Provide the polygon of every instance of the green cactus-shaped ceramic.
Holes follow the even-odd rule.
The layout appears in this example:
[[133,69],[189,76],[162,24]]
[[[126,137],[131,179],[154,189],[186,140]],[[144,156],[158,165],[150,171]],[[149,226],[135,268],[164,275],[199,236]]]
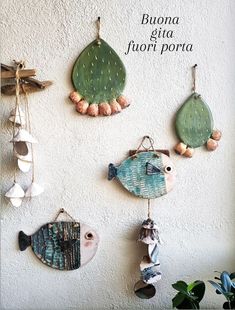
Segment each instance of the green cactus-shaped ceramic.
[[72,73],[72,81],[76,90],[89,104],[94,103],[99,104],[105,102],[109,102],[117,98],[121,95],[125,85],[126,73],[124,65],[116,53],[103,39],[95,40],[85,48],[75,62]]
[[182,106],[177,113],[176,118],[175,126],[176,128],[176,132],[180,140],[188,146],[194,148],[201,146],[206,143],[212,134],[213,128],[213,119],[212,114],[209,107],[201,98],[201,96],[194,92],[185,102]]

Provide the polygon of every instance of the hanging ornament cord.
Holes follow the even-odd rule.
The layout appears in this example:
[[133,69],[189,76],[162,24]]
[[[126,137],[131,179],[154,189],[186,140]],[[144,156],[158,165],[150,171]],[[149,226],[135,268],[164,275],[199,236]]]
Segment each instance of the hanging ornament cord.
[[100,37],[100,17],[98,17],[97,22],[97,42],[99,46],[101,44]]
[[192,77],[193,81],[192,92],[195,93],[196,91],[196,72],[197,64],[195,64],[192,68]]
[[[14,62],[16,65],[16,71],[15,75],[16,85],[16,97],[14,119],[12,133],[12,139],[14,139],[16,128],[16,122],[17,112],[19,115],[20,123],[22,124],[20,109],[20,94],[19,96],[20,90],[20,81],[19,70],[23,68],[24,68],[24,62],[22,61],[18,62],[14,61]],[[14,183],[16,183],[16,167],[15,165],[14,172]],[[13,147],[13,159],[15,160],[14,154],[15,146],[14,142],[12,143]]]
[[[140,149],[142,148],[146,151],[154,151],[154,140],[149,136],[144,136],[141,141],[141,142],[138,147],[134,155],[135,155],[142,150]],[[148,140],[150,145],[147,148],[144,144],[145,140]]]
[[54,220],[54,222],[57,221],[57,220],[61,214],[65,214],[67,216],[74,222],[76,222],[76,220],[63,208],[61,208],[56,216]]
[[151,219],[151,202],[149,198],[148,200],[148,212],[147,216],[148,214],[148,219]]
[[[24,94],[25,104],[25,108],[27,121],[26,122],[27,126],[26,130],[27,129],[30,134],[32,134],[31,129],[30,113],[29,108],[29,104],[28,95],[24,87],[24,85],[22,85],[22,89]],[[32,182],[34,182],[35,176],[35,167],[34,154],[33,145],[31,142],[30,146],[31,144],[32,161]]]

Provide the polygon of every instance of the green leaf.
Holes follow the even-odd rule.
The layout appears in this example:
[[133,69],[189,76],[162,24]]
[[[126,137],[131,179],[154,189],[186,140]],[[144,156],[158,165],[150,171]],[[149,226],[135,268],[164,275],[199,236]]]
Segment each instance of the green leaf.
[[216,290],[217,290],[222,294],[224,295],[225,292],[221,286],[221,285],[213,281],[209,280],[208,282],[212,284]]
[[188,286],[186,282],[182,281],[177,281],[176,283],[172,284],[172,287],[178,291],[183,293],[185,294],[189,293],[187,291],[187,286]]
[[177,307],[178,306],[182,303],[185,298],[185,295],[180,292],[176,294],[176,295],[172,300],[173,308]]
[[192,295],[185,295],[185,299],[186,298],[189,300],[193,301],[197,301],[197,297]]
[[187,290],[189,293],[195,286],[196,285],[198,284],[194,282],[193,282],[189,284],[188,283]]
[[198,304],[203,298],[205,293],[206,286],[205,288],[205,283],[202,281],[198,280],[193,283],[195,284],[193,288],[192,289],[193,294],[194,292],[194,296],[197,296],[197,300]]

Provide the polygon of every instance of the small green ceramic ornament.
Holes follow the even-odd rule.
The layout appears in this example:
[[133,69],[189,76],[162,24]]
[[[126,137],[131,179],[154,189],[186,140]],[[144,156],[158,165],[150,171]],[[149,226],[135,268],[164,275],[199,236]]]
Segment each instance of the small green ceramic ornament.
[[213,130],[213,117],[211,111],[209,107],[203,100],[199,94],[195,90],[195,72],[197,65],[193,65],[193,86],[192,90],[193,92],[187,99],[178,111],[176,117],[175,126],[177,135],[181,141],[175,146],[175,150],[178,154],[183,155],[186,157],[192,157],[194,152],[194,148],[196,148],[206,144],[209,151],[215,150],[218,146],[218,142],[221,137],[221,132],[218,130]]
[[92,42],[84,49],[75,62],[72,72],[72,82],[75,89],[70,95],[70,99],[76,104],[76,109],[79,113],[94,116],[100,115],[107,116],[121,112],[121,110],[129,105],[128,101],[122,94],[125,85],[126,77],[126,73],[125,68],[121,60],[114,50],[101,38],[99,33],[100,29],[100,19],[99,17],[97,22],[98,28],[98,32],[97,39]]

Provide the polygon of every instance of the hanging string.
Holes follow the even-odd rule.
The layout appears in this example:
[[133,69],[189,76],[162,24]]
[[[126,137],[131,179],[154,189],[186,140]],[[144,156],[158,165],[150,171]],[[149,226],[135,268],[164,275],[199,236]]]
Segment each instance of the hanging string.
[[[29,104],[28,95],[25,89],[23,83],[22,85],[22,89],[24,94],[25,100],[25,108],[27,120],[27,130],[28,130],[30,134],[32,134],[31,129],[30,115],[29,108]],[[33,145],[31,142],[30,146],[31,145],[32,162],[32,182],[34,182],[35,176],[35,165],[34,154]]]
[[97,42],[99,46],[101,44],[100,37],[100,17],[98,17],[97,22]]
[[[141,141],[141,142],[138,147],[134,155],[135,155],[140,151],[141,147],[146,151],[150,151],[150,150],[154,151],[154,141],[151,137],[147,136],[144,136]],[[144,145],[144,141],[147,140],[148,140],[150,145],[151,146],[147,147]]]
[[[16,85],[16,98],[14,118],[12,133],[12,139],[14,139],[16,131],[16,121],[17,113],[19,114],[20,122],[21,123],[22,123],[21,119],[20,110],[20,81],[19,70],[23,68],[24,64],[24,62],[18,62],[14,61],[16,65],[16,71],[15,75]],[[14,173],[14,184],[16,181],[16,166],[15,164]],[[12,143],[13,147],[13,159],[15,159],[14,154],[15,147],[15,143],[14,142]]]
[[195,93],[196,91],[196,72],[197,64],[195,64],[192,68],[192,77],[193,81],[192,92]]
[[61,208],[55,218],[54,221],[55,222],[62,213],[67,215],[73,222],[77,222],[76,221],[68,212],[63,209],[65,208]]
[[148,219],[152,218],[151,217],[151,202],[149,198],[148,201],[148,212],[147,216],[148,214]]

